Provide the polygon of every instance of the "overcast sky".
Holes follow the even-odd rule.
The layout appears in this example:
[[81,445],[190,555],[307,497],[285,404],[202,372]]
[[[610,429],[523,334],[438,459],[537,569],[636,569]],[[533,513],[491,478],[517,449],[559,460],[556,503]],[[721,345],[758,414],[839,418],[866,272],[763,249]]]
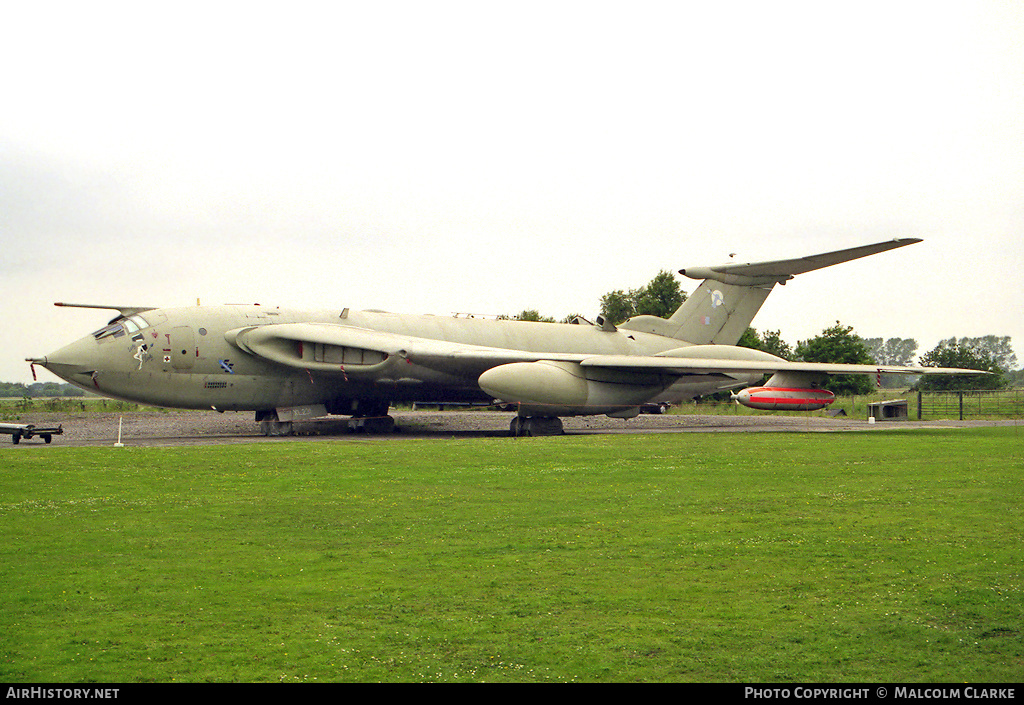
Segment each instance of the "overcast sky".
[[31,381],[26,356],[42,356],[100,327],[113,313],[52,307],[54,301],[157,306],[251,302],[280,306],[378,308],[411,313],[516,313],[529,307],[558,318],[574,312],[593,317],[607,291],[641,287],[662,269],[789,257],[901,237],[923,237],[924,243],[804,275],[775,291],[753,323],[795,344],[840,321],[865,337],[915,337],[925,353],[946,336],[1011,335],[1024,359],[1024,2],[557,2],[107,2],[7,3],[0,45],[0,294],[6,323],[0,337],[0,381]]

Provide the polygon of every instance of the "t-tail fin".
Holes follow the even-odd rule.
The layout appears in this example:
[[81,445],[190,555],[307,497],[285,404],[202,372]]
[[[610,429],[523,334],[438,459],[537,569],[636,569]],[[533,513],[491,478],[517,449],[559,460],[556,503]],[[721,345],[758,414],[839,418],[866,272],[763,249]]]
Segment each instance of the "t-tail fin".
[[676,312],[667,319],[651,316],[637,316],[622,324],[620,328],[652,333],[682,340],[694,344],[714,344],[735,345],[749,325],[776,284],[784,284],[795,275],[919,242],[917,238],[904,238],[853,248],[799,258],[767,262],[686,268],[678,271],[687,277],[704,280]]

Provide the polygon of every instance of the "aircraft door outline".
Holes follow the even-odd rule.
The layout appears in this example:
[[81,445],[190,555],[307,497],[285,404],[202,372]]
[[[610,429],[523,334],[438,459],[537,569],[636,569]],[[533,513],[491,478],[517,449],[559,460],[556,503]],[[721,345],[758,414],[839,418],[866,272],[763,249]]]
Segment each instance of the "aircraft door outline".
[[172,367],[175,371],[184,372],[191,371],[194,366],[197,354],[195,334],[191,326],[179,326],[172,329],[169,339],[171,362]]

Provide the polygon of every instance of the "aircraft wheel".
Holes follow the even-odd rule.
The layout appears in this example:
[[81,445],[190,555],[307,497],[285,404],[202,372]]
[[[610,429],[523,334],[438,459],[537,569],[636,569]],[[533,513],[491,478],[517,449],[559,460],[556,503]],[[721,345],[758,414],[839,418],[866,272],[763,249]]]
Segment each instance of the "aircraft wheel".
[[564,431],[562,421],[557,417],[534,417],[530,419],[530,425],[531,435],[536,436],[544,436],[563,435]]
[[518,416],[514,416],[510,424],[510,435],[513,437],[518,437],[522,435],[528,435],[523,433],[523,419]]
[[379,417],[387,417],[390,407],[390,400],[359,400],[356,411],[358,417],[366,418]]
[[385,415],[383,416],[367,417],[355,419],[356,423],[355,430],[364,432],[370,434],[389,434],[395,432],[395,421],[393,417]]
[[52,440],[52,435],[50,434],[43,434],[42,437],[44,441],[46,444],[50,444]]
[[13,444],[19,444],[21,439],[21,435],[18,431],[12,435],[12,440]]
[[275,420],[265,420],[260,422],[261,435],[275,437],[292,435],[293,430],[292,422],[283,422]]
[[559,417],[529,417],[523,418],[516,415],[510,425],[510,432],[512,436],[517,437],[521,436],[526,437],[543,436],[564,435],[564,430],[563,425]]

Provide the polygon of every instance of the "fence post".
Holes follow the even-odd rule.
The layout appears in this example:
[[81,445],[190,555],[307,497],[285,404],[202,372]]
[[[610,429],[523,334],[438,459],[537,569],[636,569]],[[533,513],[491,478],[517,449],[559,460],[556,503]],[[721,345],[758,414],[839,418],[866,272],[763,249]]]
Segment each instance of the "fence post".
[[963,421],[963,391],[959,391],[959,420]]
[[922,419],[922,391],[918,389],[917,396],[917,404],[918,406],[917,411],[917,419],[920,420]]

